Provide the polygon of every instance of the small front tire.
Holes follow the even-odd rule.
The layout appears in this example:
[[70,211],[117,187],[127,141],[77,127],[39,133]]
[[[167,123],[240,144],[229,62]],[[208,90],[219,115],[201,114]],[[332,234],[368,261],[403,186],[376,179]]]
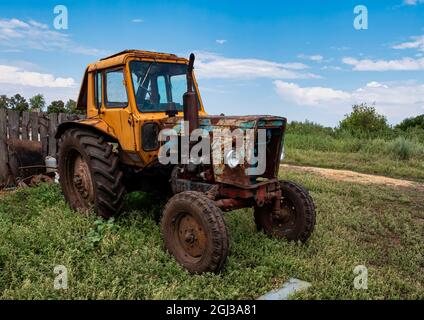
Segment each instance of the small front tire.
[[255,207],[254,214],[255,221],[258,231],[262,230],[266,234],[273,237],[281,238],[285,238],[291,241],[297,241],[306,242],[310,237],[314,229],[316,218],[315,206],[312,198],[306,189],[296,183],[289,181],[280,181],[280,188],[282,193],[281,204],[281,208],[283,215],[274,216],[271,203],[261,207]]
[[208,272],[219,273],[225,265],[228,256],[229,242],[228,231],[221,210],[215,205],[213,201],[206,197],[203,193],[191,191],[186,191],[175,195],[170,199],[165,207],[161,223],[161,231],[164,241],[166,249],[174,256],[177,261],[190,272],[198,274]]

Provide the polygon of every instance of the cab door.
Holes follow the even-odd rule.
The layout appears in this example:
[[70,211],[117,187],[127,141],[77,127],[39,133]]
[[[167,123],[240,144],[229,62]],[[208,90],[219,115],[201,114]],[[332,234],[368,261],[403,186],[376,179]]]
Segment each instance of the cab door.
[[[125,80],[124,66],[116,68],[97,71],[96,80],[96,86],[98,93],[97,99],[103,100],[97,102],[100,107],[101,105],[101,117],[114,131],[119,140],[121,147],[124,151],[134,152],[136,149],[136,145],[134,131],[134,120],[131,108],[129,102],[129,97]],[[99,94],[101,89],[103,94]]]

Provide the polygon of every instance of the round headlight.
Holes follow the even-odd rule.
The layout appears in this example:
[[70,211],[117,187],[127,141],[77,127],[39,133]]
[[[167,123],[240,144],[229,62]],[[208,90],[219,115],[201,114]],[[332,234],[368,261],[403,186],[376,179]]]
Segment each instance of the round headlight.
[[241,157],[239,153],[235,150],[233,149],[227,153],[225,159],[226,159],[226,163],[231,169],[236,168],[240,163],[241,165]]

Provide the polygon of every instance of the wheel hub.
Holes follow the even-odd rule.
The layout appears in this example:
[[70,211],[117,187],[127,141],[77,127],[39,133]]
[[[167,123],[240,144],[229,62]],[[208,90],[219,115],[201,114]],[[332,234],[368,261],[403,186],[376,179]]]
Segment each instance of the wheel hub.
[[85,202],[89,203],[93,201],[93,185],[91,180],[91,176],[89,168],[86,162],[81,158],[83,157],[79,156],[75,159],[74,170],[73,182],[76,190],[80,195]]
[[272,216],[272,220],[275,227],[281,228],[290,226],[295,223],[296,214],[296,210],[294,205],[289,201],[286,200],[288,199],[282,199],[281,204],[281,208],[279,212],[275,214],[273,212]]
[[184,214],[179,220],[178,226],[177,228],[179,241],[183,250],[185,251],[185,254],[194,258],[199,258],[203,253],[205,248],[206,242],[206,236],[204,232],[203,228],[200,222],[195,219],[194,217],[189,214]]

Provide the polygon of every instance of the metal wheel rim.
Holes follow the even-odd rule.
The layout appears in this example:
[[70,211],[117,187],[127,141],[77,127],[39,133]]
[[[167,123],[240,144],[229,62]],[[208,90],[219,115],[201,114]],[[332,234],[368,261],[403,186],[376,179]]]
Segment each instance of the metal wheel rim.
[[86,209],[90,208],[94,202],[94,193],[93,182],[91,176],[91,172],[87,162],[86,162],[81,154],[77,150],[73,150],[73,152],[70,158],[72,159],[70,163],[71,163],[71,186],[73,192],[78,199],[82,206]]
[[178,250],[181,252],[185,259],[197,261],[200,260],[205,251],[207,243],[207,239],[205,231],[203,226],[200,221],[191,214],[186,212],[181,212],[178,216],[175,222],[175,226],[174,233],[176,242],[179,246]]
[[281,201],[281,210],[283,213],[283,215],[276,215],[272,214],[272,223],[274,230],[282,232],[286,232],[292,230],[296,225],[296,208],[293,202],[290,200],[286,198],[282,198]]

